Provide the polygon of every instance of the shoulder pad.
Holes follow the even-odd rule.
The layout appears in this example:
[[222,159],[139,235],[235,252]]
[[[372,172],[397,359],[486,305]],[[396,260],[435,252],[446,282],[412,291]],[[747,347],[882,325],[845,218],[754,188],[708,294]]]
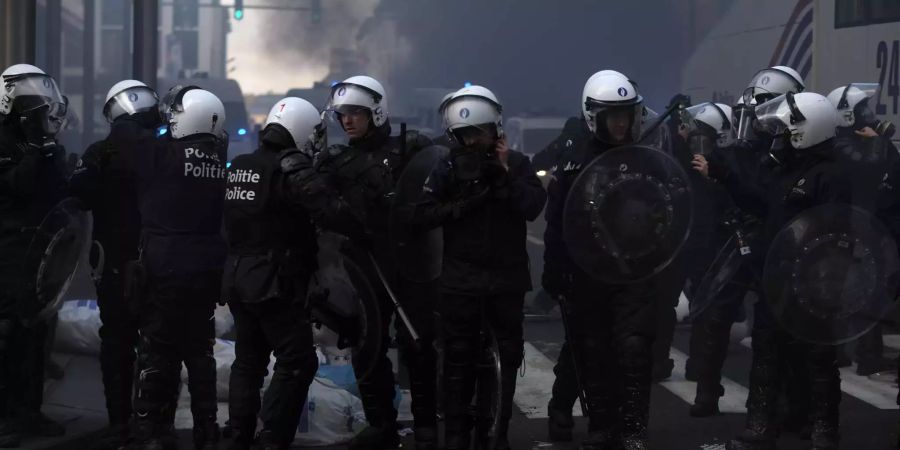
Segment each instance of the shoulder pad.
[[346,152],[352,148],[348,146],[341,144],[335,144],[328,146],[324,153],[324,160],[329,158],[338,156]]
[[298,149],[286,149],[279,153],[278,157],[281,172],[286,173],[292,173],[307,168],[312,167],[312,160],[309,156]]

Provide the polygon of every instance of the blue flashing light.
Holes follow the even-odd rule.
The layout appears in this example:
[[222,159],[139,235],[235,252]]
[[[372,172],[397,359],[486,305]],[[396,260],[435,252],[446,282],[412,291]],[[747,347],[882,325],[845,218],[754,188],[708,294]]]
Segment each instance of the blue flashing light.
[[161,136],[165,135],[167,132],[168,131],[167,127],[160,127],[158,131],[158,135]]
[[331,87],[333,87],[339,83],[337,80],[332,80],[330,84]]
[[242,19],[244,15],[243,9],[235,9],[234,12],[234,18],[239,21],[242,20]]
[[464,83],[464,87],[471,87],[472,85],[472,83],[467,81],[467,82]]
[[238,135],[242,136],[247,134],[247,130],[244,128],[239,128],[237,132],[238,134]]
[[232,163],[229,161],[227,162],[226,163],[226,168],[230,168]]

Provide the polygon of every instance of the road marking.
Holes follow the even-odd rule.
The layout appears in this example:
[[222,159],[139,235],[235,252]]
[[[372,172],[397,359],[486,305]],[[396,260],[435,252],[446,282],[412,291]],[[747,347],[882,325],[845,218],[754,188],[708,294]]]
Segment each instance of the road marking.
[[[525,375],[517,379],[516,390],[514,400],[519,409],[529,418],[547,418],[547,405],[552,394],[551,388],[555,378],[553,371],[555,362],[546,356],[530,343],[526,341],[524,362],[525,366]],[[667,381],[659,383],[689,404],[693,404],[694,396],[696,392],[696,383],[684,379],[684,371],[687,355],[674,348],[670,348],[670,356],[675,362],[675,367],[671,378]],[[748,389],[723,376],[722,383],[725,389],[725,395],[719,400],[720,410],[724,413],[746,413],[745,405],[748,393]],[[576,416],[581,416],[580,406],[577,401],[572,413]]]
[[[671,377],[666,381],[658,383],[689,404],[693,404],[696,391],[696,382],[689,381],[684,378],[685,374],[685,366],[688,356],[677,349],[671,347],[670,352],[670,358],[674,360],[674,368]],[[726,413],[746,413],[746,408],[745,406],[748,394],[748,389],[740,384],[722,376],[721,383],[725,391],[725,395],[719,399],[719,407],[721,412]]]
[[[521,411],[529,418],[547,418],[547,408],[552,392],[551,388],[555,379],[553,369],[555,362],[547,357],[529,342],[525,342],[523,364],[525,368],[524,375],[517,379],[514,401]],[[577,401],[573,411],[574,416],[581,416],[580,406]]]
[[542,246],[544,245],[544,241],[541,239],[536,237],[529,234],[526,237],[527,240],[532,243],[537,245]]
[[[852,396],[879,409],[886,410],[895,410],[899,408],[897,404],[897,387],[892,383],[873,380],[866,376],[861,376],[856,374],[856,365],[855,363],[849,367],[840,368],[841,386],[841,390],[848,395]],[[752,348],[752,338],[749,337],[742,340],[741,344],[748,348]],[[888,339],[885,339],[885,344],[888,345]],[[896,339],[892,339],[892,343],[896,343]]]

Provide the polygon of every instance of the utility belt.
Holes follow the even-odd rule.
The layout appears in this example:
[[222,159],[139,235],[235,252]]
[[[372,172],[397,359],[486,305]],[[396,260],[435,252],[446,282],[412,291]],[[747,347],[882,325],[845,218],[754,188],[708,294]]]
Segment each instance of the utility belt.
[[227,256],[223,280],[223,302],[257,303],[278,298],[288,299],[292,302],[305,301],[305,295],[310,276],[316,269],[315,259],[292,250],[271,249],[265,251],[232,253]]

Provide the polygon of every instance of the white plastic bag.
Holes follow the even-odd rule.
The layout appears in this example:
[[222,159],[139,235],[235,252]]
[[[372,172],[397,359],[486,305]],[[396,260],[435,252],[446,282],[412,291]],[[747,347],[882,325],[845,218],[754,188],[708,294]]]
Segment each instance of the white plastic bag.
[[216,338],[231,340],[234,340],[234,320],[229,308],[228,305],[223,306],[217,305],[214,313],[215,329],[215,334]]
[[90,356],[100,356],[100,343],[99,330],[101,323],[98,306],[96,300],[71,300],[63,303],[58,315],[58,321],[56,329],[53,352]]
[[310,386],[308,397],[295,438],[294,445],[305,446],[324,446],[345,444],[367,425],[360,399],[354,396],[328,379],[316,377]]

